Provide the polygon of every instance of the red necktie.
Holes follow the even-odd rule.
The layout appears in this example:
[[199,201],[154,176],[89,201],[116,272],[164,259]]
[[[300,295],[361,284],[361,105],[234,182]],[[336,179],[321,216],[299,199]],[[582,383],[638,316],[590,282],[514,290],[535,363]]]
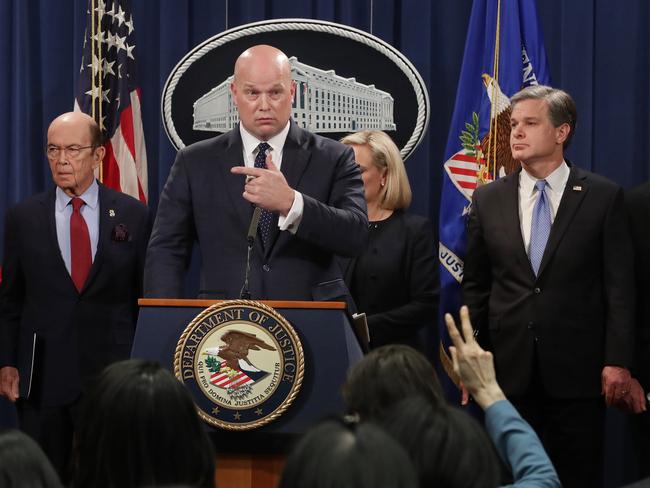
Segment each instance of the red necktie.
[[89,232],[87,225],[79,210],[86,203],[80,198],[76,197],[72,199],[73,211],[70,220],[71,269],[71,277],[78,291],[81,291],[86,280],[92,263],[92,259]]

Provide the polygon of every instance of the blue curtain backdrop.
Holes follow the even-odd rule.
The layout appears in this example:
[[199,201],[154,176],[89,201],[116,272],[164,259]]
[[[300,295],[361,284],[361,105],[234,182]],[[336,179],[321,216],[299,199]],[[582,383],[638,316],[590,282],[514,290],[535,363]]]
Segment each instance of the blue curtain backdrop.
[[[169,72],[185,53],[201,41],[230,27],[265,19],[302,17],[334,21],[369,31],[401,50],[420,72],[429,89],[432,110],[428,134],[406,164],[415,196],[411,211],[429,216],[437,228],[442,160],[462,57],[471,0],[310,0],[204,0],[134,0],[132,4],[138,42],[136,48],[143,99],[143,116],[149,163],[149,190],[151,206],[155,209],[175,153],[162,128],[160,113],[160,93]],[[568,157],[583,167],[606,175],[628,188],[649,178],[650,166],[646,145],[650,135],[650,38],[647,27],[650,17],[648,0],[545,0],[537,2],[554,84],[572,93],[579,107],[579,128]],[[6,208],[32,194],[45,190],[51,183],[42,148],[49,120],[72,107],[85,24],[86,0],[4,0],[0,2],[0,202],[0,221],[4,221]]]
[[[218,32],[246,23],[273,18],[311,18],[347,24],[372,33],[401,50],[418,69],[429,89],[432,113],[427,136],[406,164],[414,193],[412,212],[428,216],[437,227],[443,156],[455,96],[472,0],[132,0],[145,132],[148,153],[150,206],[154,209],[176,153],[163,132],[160,115],[160,93],[170,70],[189,49]],[[650,2],[643,0],[538,0],[537,5],[543,31],[553,84],[572,93],[579,108],[578,131],[568,156],[581,167],[606,175],[627,188],[649,179],[650,167],[647,146],[650,135],[650,38],[647,27],[650,23]],[[87,0],[0,0],[0,210],[0,223],[8,207],[52,184],[43,151],[44,135],[50,120],[72,107],[86,18]],[[0,225],[0,239],[4,239],[4,226]]]

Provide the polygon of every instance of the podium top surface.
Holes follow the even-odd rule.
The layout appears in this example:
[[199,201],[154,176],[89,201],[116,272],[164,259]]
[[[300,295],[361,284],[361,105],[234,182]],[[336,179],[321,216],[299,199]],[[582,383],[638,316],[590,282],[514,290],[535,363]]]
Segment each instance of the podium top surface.
[[[162,299],[152,298],[139,298],[138,305],[142,307],[189,307],[204,308],[216,304],[222,303],[228,300],[185,299],[174,299],[166,298]],[[266,300],[260,300],[258,301],[272,308],[291,309],[323,309],[346,310],[346,302],[338,302],[330,301],[326,302],[320,301],[288,301]]]

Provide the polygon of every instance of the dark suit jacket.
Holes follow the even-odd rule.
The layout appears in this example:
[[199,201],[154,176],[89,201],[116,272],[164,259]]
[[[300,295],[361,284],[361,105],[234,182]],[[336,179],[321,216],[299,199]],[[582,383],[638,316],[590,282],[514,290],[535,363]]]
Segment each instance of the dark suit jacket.
[[[96,255],[85,285],[80,294],[76,289],[62,259],[58,245],[55,220],[55,190],[34,196],[10,209],[6,215],[3,279],[0,288],[0,366],[20,364],[30,351],[34,331],[40,341],[35,360],[34,383],[40,386],[30,397],[48,406],[70,403],[79,395],[84,383],[110,362],[129,357],[137,316],[137,300],[141,293],[142,276],[146,244],[150,227],[147,207],[131,197],[104,187],[99,184],[100,221]],[[115,240],[114,228],[123,223],[128,233],[124,241]]]
[[359,311],[367,314],[372,349],[386,344],[401,343],[423,350],[420,334],[425,326],[433,327],[437,320],[438,290],[438,271],[434,240],[430,220],[398,210],[385,221],[371,225],[368,246],[362,256],[340,260],[346,280]]
[[[367,215],[362,182],[351,148],[301,129],[292,122],[284,147],[281,169],[289,185],[304,196],[304,210],[302,220],[295,236],[287,231],[280,232],[274,223],[271,244],[264,250],[258,238],[252,255],[250,290],[253,299],[330,300],[345,298],[348,293],[333,254],[354,255],[362,252],[367,236]],[[243,165],[243,151],[239,128],[220,136],[194,144],[179,151],[162,194],[147,254],[145,272],[145,295],[151,297],[183,297],[184,277],[194,241],[198,241],[202,260],[199,297],[229,299],[238,298],[243,281],[246,258],[246,237],[253,209],[252,205],[243,198],[244,177],[230,173],[232,166]]]
[[549,395],[560,398],[599,397],[601,390],[601,372],[604,365],[629,366],[632,359],[634,292],[632,269],[632,253],[621,188],[605,178],[571,166],[570,175],[555,218],[537,279],[533,273],[521,236],[518,205],[518,172],[477,189],[474,193],[469,220],[463,284],[463,296],[482,341],[494,354],[498,380],[507,396],[523,394],[531,381],[535,359],[544,388]]
[[650,181],[631,190],[626,195],[626,201],[634,248],[637,306],[635,343],[636,349],[635,367],[633,372],[646,391],[650,390]]

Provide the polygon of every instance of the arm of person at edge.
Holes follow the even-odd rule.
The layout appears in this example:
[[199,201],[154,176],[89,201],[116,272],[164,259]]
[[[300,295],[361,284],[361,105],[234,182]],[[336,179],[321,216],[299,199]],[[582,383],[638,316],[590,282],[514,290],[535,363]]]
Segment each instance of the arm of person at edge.
[[[643,320],[645,307],[643,303],[639,303],[638,298],[642,294],[643,285],[648,279],[645,272],[646,266],[642,265],[646,258],[644,255],[649,244],[647,237],[646,194],[633,192],[626,193],[624,199],[627,212],[630,233],[634,250],[635,276],[637,307],[636,335],[638,339],[642,327],[650,325]],[[630,389],[623,400],[624,408],[635,413],[641,413],[647,410],[646,394],[638,380],[633,375],[630,382]],[[635,366],[639,367],[639,361],[644,359],[637,357]],[[632,369],[631,374],[636,374]]]
[[19,374],[17,369],[12,366],[5,366],[0,368],[0,396],[3,396],[13,403],[18,399],[19,393]]
[[528,423],[524,421],[507,399],[497,382],[492,353],[482,349],[475,339],[467,307],[463,306],[460,311],[462,337],[450,313],[445,315],[446,326],[453,344],[450,348],[454,370],[459,376],[470,393],[485,412],[486,428],[502,459],[511,466],[515,482],[514,486],[561,487],[560,482],[556,472],[538,437]]
[[20,268],[18,256],[18,249],[20,245],[16,236],[17,223],[15,223],[14,213],[11,209],[7,211],[5,222],[5,233],[3,275],[0,285],[0,395],[5,397],[12,402],[17,401],[19,394],[19,373],[16,367],[16,354],[15,350],[18,338],[18,330],[21,318],[24,298],[24,279]]
[[622,189],[618,189],[613,196],[607,212],[603,226],[603,264],[604,287],[607,304],[605,354],[605,365],[601,373],[602,393],[608,406],[626,407],[625,399],[633,388],[629,368],[633,352],[634,298],[633,248],[627,222]]
[[[331,252],[343,256],[356,256],[364,250],[367,240],[367,211],[360,171],[355,163],[353,150],[347,147],[338,158],[335,177],[328,202],[321,202],[305,194],[301,194],[303,202],[303,213],[298,218],[299,223],[295,232],[296,237],[303,239]],[[295,192],[288,184],[283,174],[274,164],[270,153],[267,157],[267,169],[241,166],[236,166],[231,169],[232,173],[247,176],[243,197],[248,201],[272,212],[278,212],[281,216],[286,217],[294,204]]]

